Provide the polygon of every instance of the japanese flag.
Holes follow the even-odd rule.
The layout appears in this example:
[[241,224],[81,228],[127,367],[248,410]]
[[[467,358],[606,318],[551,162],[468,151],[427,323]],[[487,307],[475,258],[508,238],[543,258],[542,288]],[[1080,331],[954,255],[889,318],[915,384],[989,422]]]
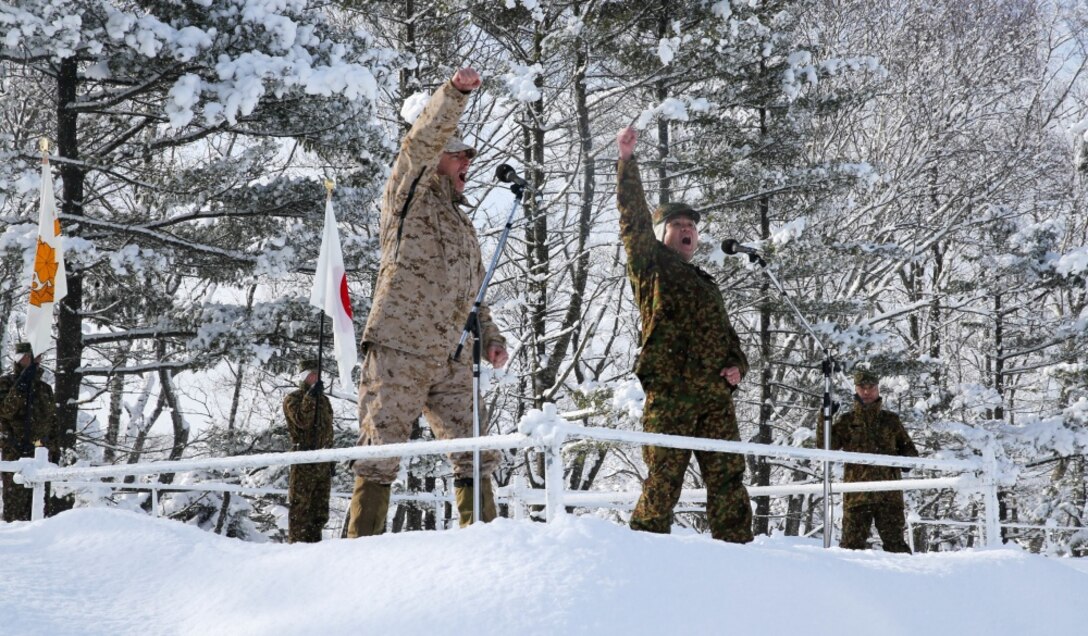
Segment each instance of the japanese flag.
[[335,357],[337,361],[341,385],[345,387],[352,387],[351,372],[357,362],[357,355],[352,311],[337,224],[331,199],[327,199],[323,235],[310,300],[310,304],[320,309],[332,319]]
[[48,348],[52,330],[54,305],[67,295],[67,285],[62,240],[60,234],[60,224],[57,218],[52,175],[48,162],[43,161],[41,172],[40,201],[37,239],[26,321],[27,340],[31,345],[34,357],[40,355]]

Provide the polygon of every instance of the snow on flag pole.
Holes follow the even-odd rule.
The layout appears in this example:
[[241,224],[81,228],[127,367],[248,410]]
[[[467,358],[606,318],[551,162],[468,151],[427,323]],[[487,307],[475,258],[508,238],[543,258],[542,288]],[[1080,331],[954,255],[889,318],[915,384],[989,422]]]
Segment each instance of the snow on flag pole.
[[38,144],[42,154],[40,199],[37,240],[26,320],[26,335],[35,357],[42,354],[48,347],[52,330],[54,305],[67,295],[67,284],[60,224],[57,217],[52,175],[48,158],[49,141],[43,137]]
[[[337,361],[340,381],[344,388],[351,387],[351,372],[357,362],[357,354],[352,311],[339,235],[332,203],[333,181],[326,180],[325,185],[327,192],[323,235],[309,303],[331,318],[333,327],[334,355]],[[324,347],[321,341],[319,349]]]

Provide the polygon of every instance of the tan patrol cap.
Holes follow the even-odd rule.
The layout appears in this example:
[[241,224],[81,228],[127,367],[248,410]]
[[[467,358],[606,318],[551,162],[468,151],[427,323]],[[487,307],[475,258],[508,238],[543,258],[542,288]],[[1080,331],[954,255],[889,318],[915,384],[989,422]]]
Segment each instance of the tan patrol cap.
[[457,128],[447,142],[443,150],[444,153],[451,153],[466,152],[469,158],[473,158],[477,155],[477,151],[473,146],[469,145],[463,141],[461,133]]

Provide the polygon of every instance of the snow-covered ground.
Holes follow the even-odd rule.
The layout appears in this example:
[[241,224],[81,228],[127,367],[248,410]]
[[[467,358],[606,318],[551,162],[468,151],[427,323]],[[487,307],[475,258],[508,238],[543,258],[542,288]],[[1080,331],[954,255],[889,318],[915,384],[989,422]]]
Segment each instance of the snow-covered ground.
[[113,509],[77,509],[40,522],[0,524],[0,635],[259,634],[822,634],[847,635],[1088,634],[1088,566],[1072,559],[1045,558],[1008,548],[910,556],[822,549],[818,541],[766,537],[746,546],[724,544],[696,534],[661,536],[638,533],[599,519],[569,517],[551,525],[504,520],[459,531],[410,533],[308,545],[256,544],[223,538],[179,523]]

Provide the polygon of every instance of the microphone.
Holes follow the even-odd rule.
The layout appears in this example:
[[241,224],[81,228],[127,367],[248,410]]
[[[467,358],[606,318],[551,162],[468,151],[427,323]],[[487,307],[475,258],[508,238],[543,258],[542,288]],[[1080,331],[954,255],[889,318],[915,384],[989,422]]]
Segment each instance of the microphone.
[[515,170],[509,165],[504,163],[497,167],[495,176],[498,181],[505,183],[510,183],[527,189],[530,185],[522,178],[517,175]]
[[724,253],[732,255],[740,253],[755,256],[762,256],[759,250],[739,244],[735,239],[726,239],[721,244],[721,248]]

